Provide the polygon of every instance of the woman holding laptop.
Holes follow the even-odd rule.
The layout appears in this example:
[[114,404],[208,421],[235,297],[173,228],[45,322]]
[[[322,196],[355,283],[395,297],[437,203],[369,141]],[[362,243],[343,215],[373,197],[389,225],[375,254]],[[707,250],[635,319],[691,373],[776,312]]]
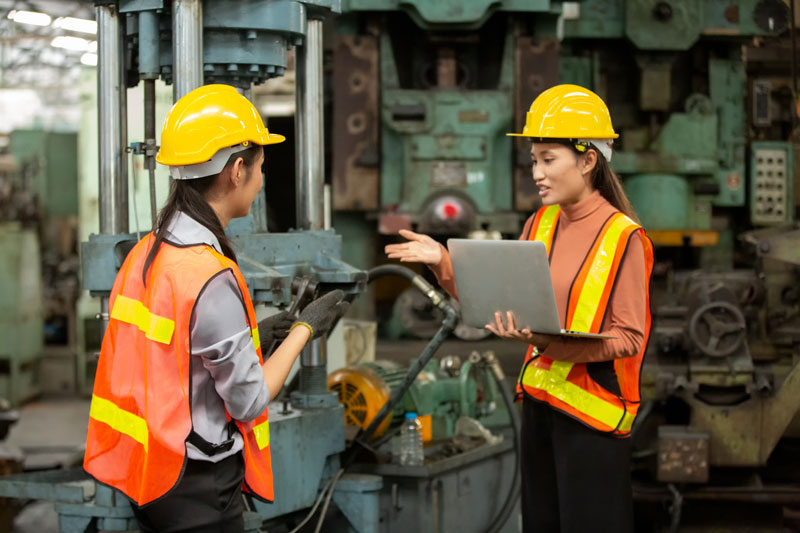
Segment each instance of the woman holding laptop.
[[[542,240],[547,250],[559,314],[563,329],[610,335],[611,339],[593,340],[542,334],[515,327],[513,312],[496,313],[494,322],[485,327],[497,335],[529,345],[517,388],[523,404],[522,454],[521,458],[523,531],[528,532],[633,532],[632,493],[630,479],[630,429],[639,407],[639,377],[650,328],[649,281],[653,263],[652,245],[638,221],[618,179],[609,166],[612,140],[616,138],[606,104],[593,92],[575,85],[560,85],[543,92],[531,105],[522,134],[508,134],[531,138],[532,176],[538,188],[543,206],[527,220],[520,240]],[[449,254],[445,248],[428,236],[404,230],[400,232],[408,242],[386,246],[387,256],[405,262],[423,262],[432,269],[443,288],[457,297]]]

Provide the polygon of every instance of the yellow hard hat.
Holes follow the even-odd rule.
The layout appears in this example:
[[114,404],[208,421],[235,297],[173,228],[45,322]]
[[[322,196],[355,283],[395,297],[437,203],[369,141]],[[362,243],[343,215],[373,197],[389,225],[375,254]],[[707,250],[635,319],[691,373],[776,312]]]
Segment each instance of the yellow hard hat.
[[602,99],[593,92],[577,85],[564,84],[550,88],[539,95],[532,104],[527,114],[525,127],[521,134],[509,133],[508,136],[515,136],[548,139],[616,139],[619,135],[614,131],[608,109]]
[[175,103],[167,115],[162,129],[161,146],[156,158],[159,163],[173,167],[181,167],[209,162],[216,153],[223,149],[239,145],[246,147],[250,142],[260,145],[276,144],[285,141],[285,136],[269,133],[260,115],[254,105],[231,86],[220,84],[213,84],[199,87],[186,94]]

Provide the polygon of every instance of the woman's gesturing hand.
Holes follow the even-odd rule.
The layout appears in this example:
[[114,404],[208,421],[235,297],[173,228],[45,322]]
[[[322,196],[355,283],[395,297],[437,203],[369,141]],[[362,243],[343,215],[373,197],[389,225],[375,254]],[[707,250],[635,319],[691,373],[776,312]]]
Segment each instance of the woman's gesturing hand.
[[503,314],[499,312],[495,312],[495,322],[486,325],[485,328],[501,338],[518,341],[527,344],[531,344],[537,347],[540,352],[544,351],[550,343],[557,336],[533,333],[527,328],[520,330],[516,328],[514,316],[511,311],[506,311],[507,326],[503,321]]
[[400,230],[398,233],[409,241],[404,243],[387,245],[385,251],[388,257],[392,259],[398,259],[402,262],[418,262],[431,265],[436,265],[440,263],[442,259],[442,251],[439,243],[427,235],[417,233],[407,230]]

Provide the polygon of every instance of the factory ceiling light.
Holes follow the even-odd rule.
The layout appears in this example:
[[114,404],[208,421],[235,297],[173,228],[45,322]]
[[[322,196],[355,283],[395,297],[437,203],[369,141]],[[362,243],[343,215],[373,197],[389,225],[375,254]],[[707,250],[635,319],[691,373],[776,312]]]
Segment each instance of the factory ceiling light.
[[83,65],[92,66],[97,66],[98,56],[94,53],[88,52],[81,56],[80,61]]
[[50,42],[51,46],[68,50],[86,52],[90,50],[90,41],[79,37],[63,36],[57,36]]
[[84,33],[97,34],[97,23],[93,20],[71,17],[58,17],[53,23],[53,27],[65,30]]
[[18,23],[40,26],[49,26],[52,20],[50,16],[44,13],[31,11],[19,10],[13,10],[8,13],[8,18]]

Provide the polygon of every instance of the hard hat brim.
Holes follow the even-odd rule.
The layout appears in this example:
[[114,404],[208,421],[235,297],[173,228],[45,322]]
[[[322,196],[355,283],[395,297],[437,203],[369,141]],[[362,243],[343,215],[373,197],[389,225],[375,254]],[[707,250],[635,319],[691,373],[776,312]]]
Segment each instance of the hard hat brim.
[[[517,133],[506,133],[506,136],[515,137],[526,137],[532,139],[539,139],[543,142],[550,140],[555,141],[566,140],[570,140],[563,138],[551,138]],[[612,136],[594,136],[588,135],[583,138],[602,139],[615,139],[619,138],[619,134],[615,134]]]
[[[269,133],[266,140],[262,145],[263,146],[281,143],[285,141],[285,136],[279,134]],[[260,142],[256,144],[261,144]]]

